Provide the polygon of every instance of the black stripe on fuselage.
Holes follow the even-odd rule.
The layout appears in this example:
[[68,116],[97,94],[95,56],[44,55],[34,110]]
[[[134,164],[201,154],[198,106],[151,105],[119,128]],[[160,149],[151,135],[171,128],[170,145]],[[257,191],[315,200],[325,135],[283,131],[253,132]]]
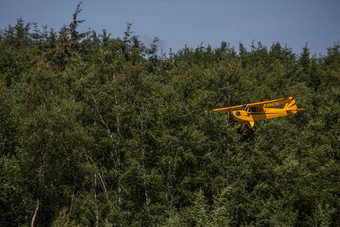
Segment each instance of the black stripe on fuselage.
[[294,104],[289,107],[289,108],[295,106],[296,104],[295,102]]
[[247,114],[254,115],[262,115],[266,113],[249,113]]
[[259,115],[272,114],[277,114],[275,113],[248,113],[248,115]]

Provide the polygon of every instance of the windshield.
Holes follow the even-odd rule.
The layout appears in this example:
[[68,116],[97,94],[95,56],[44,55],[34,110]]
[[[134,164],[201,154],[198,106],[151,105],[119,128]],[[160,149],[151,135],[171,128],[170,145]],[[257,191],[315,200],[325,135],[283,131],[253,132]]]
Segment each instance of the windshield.
[[241,110],[247,110],[248,106],[247,105],[243,105],[241,108]]

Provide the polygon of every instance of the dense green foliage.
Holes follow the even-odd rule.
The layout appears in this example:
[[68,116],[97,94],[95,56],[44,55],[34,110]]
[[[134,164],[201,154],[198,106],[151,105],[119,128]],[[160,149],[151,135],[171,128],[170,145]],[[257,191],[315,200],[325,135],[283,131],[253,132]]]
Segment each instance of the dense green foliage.
[[[143,226],[155,225],[184,226],[340,226],[340,143],[339,139],[340,61],[339,42],[329,49],[326,57],[311,57],[307,45],[299,56],[277,42],[268,48],[258,43],[247,50],[241,43],[238,53],[226,43],[215,49],[209,47],[185,48],[168,56],[159,56],[157,48],[157,38],[150,48],[145,47],[131,31],[129,25],[124,38],[113,38],[104,31],[99,35],[95,32],[79,33],[76,26],[83,21],[77,20],[78,8],[71,24],[57,32],[45,28],[41,32],[36,25],[26,24],[20,19],[17,24],[1,31],[0,40],[0,226],[32,225],[41,226]],[[213,108],[279,98],[294,96],[299,106],[307,110],[296,115],[257,123],[257,133],[247,131],[241,136],[235,130],[241,125],[226,114],[213,112]]]

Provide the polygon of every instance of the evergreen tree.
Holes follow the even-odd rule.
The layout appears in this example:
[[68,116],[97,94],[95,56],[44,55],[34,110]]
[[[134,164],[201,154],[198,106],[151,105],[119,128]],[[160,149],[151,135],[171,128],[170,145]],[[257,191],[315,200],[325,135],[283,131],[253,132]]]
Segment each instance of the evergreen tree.
[[[81,3],[79,3],[69,26],[57,32],[44,26],[41,31],[37,24],[26,24],[20,18],[15,26],[9,26],[0,33],[0,220],[1,226],[129,226],[165,225],[170,226],[339,226],[339,143],[339,63],[339,43],[330,48],[326,56],[311,56],[307,44],[300,55],[294,54],[291,49],[275,42],[269,49],[260,43],[251,45],[248,51],[241,42],[238,53],[225,42],[215,49],[210,46],[186,47],[168,57],[159,55],[156,37],[151,47],[146,47],[128,25],[124,38],[114,38],[104,30],[99,36],[95,31],[81,33],[78,29]],[[288,96],[293,96],[306,111],[294,116],[259,122],[258,132],[240,135],[234,132],[240,125],[229,116],[212,112],[213,108],[236,105]]]

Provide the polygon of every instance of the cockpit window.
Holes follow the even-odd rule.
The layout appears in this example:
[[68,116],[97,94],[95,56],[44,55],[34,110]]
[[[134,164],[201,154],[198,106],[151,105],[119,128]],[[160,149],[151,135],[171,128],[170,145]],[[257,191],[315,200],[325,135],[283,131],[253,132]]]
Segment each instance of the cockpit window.
[[245,110],[246,111],[248,107],[247,105],[243,105],[241,108],[241,110]]
[[251,107],[250,112],[259,112],[257,107]]
[[263,108],[259,107],[250,107],[249,112],[263,112]]

